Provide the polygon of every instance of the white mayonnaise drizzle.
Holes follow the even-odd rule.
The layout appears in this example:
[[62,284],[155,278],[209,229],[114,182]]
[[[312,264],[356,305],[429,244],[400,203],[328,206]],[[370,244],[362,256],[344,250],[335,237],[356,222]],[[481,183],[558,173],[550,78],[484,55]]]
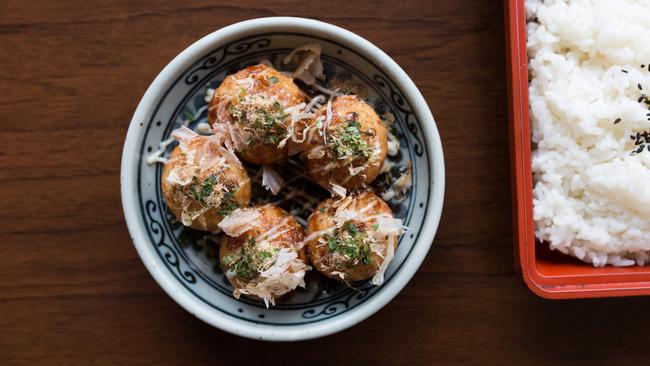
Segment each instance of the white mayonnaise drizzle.
[[209,123],[205,122],[201,122],[197,124],[196,128],[197,132],[198,132],[202,134],[210,134],[212,133],[212,129]]
[[206,90],[204,97],[204,101],[207,103],[210,103],[214,95],[215,89],[213,88],[208,87]]
[[322,93],[327,95],[331,96],[337,93],[337,90],[333,90],[329,89],[317,84],[313,84],[315,85],[310,85]]
[[168,145],[169,145],[175,141],[174,137],[171,137],[166,140],[160,142],[158,150],[149,155],[146,160],[148,165],[149,164],[154,164],[159,162],[162,163],[167,163],[168,159],[165,158],[161,156],[165,151]]
[[270,242],[291,229],[287,228],[283,231],[279,230],[285,227],[288,223],[290,217],[287,217],[278,224],[274,226],[265,232],[260,234],[255,238],[255,242],[258,243],[265,242],[263,241]]
[[[385,201],[388,201],[396,198],[400,200],[404,199],[406,196],[405,194],[412,185],[412,163],[409,159],[406,163],[406,169],[397,179],[393,180],[392,184],[381,194],[381,198]],[[385,168],[387,172],[390,168],[386,168],[386,164],[382,168],[382,172]]]
[[311,111],[314,112],[318,110],[322,105],[321,103],[325,102],[327,99],[324,95],[320,94],[312,98],[305,108],[305,110]]
[[[158,149],[148,156],[146,160],[149,165],[157,163],[162,163],[166,164],[168,160],[161,156],[165,153],[166,149],[175,139],[172,135],[168,139],[161,142]],[[181,123],[181,127],[186,127],[188,124],[197,119],[208,109],[208,105],[205,105],[197,109],[192,118],[185,118]],[[196,129],[203,133],[200,129],[202,127],[200,122]],[[211,133],[209,131],[205,133]],[[177,131],[177,129],[173,131]]]

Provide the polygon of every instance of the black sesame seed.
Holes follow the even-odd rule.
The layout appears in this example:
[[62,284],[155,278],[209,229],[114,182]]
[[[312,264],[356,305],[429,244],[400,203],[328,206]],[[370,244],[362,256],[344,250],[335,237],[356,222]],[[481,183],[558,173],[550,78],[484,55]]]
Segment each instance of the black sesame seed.
[[621,122],[621,118],[617,118],[614,122],[614,124],[617,124]]
[[624,73],[628,73],[628,71],[623,69],[621,71]]
[[637,86],[639,90],[643,90],[642,87],[643,86],[639,83],[638,85],[637,83]]

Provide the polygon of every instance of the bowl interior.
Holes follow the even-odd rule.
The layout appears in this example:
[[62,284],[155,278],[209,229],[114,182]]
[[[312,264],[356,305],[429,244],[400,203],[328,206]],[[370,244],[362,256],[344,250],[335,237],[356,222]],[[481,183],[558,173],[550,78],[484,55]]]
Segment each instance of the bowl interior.
[[[149,271],[163,271],[163,275],[174,280],[172,287],[181,288],[193,298],[186,301],[203,303],[222,320],[235,320],[257,326],[289,327],[329,321],[357,308],[382,292],[405,267],[418,266],[426,252],[420,253],[415,249],[430,207],[429,202],[432,195],[432,174],[429,153],[419,118],[411,103],[395,81],[376,64],[362,54],[340,43],[311,34],[295,32],[271,32],[252,36],[244,36],[213,47],[207,52],[192,58],[155,96],[143,120],[131,122],[140,124],[133,142],[137,154],[123,159],[133,159],[134,169],[133,205],[137,205],[136,216],[146,234],[147,243],[143,245],[134,239],[139,252],[155,262]],[[327,280],[315,272],[306,278],[307,287],[277,300],[277,305],[268,309],[261,303],[243,298],[237,300],[232,297],[232,288],[219,268],[216,247],[217,236],[187,229],[178,223],[167,209],[160,190],[162,164],[148,164],[146,158],[158,149],[160,143],[168,139],[172,131],[188,121],[191,128],[206,121],[206,91],[219,85],[224,77],[245,67],[267,60],[280,70],[286,69],[281,61],[294,47],[317,41],[323,47],[322,58],[327,79],[349,80],[361,86],[369,102],[379,113],[390,112],[396,117],[395,129],[400,141],[400,153],[391,159],[399,166],[404,166],[408,160],[412,163],[413,187],[402,201],[388,201],[394,213],[411,229],[400,238],[395,257],[388,268],[383,286],[373,286],[367,282],[354,283],[352,287]],[[330,194],[309,180],[297,158],[276,167],[287,183],[278,196],[272,196],[261,189],[259,168],[248,166],[253,183],[254,203],[275,202],[304,221],[315,205]],[[168,156],[175,143],[166,148],[163,156]],[[430,246],[430,239],[420,245]]]

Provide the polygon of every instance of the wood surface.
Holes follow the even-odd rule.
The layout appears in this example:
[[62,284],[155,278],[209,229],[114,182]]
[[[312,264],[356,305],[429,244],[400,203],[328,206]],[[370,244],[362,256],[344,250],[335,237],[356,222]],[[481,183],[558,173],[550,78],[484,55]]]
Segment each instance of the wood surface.
[[[646,354],[649,298],[564,301],[546,301],[531,294],[513,267],[503,15],[501,1],[493,0],[266,2],[247,0],[225,3],[214,1],[40,1],[1,0],[0,13],[0,197],[0,365],[183,365],[298,364],[374,365],[389,364],[456,365],[462,364],[499,365],[649,364]],[[351,329],[321,339],[289,344],[264,343],[240,338],[215,329],[187,313],[162,291],[144,268],[130,240],[123,217],[119,187],[119,174],[122,145],[132,113],[152,79],[182,49],[211,31],[240,20],[277,15],[312,17],[342,26],[370,40],[394,58],[418,85],[434,114],[443,140],[446,164],[447,188],[442,220],[432,250],[408,286],[380,312]]]

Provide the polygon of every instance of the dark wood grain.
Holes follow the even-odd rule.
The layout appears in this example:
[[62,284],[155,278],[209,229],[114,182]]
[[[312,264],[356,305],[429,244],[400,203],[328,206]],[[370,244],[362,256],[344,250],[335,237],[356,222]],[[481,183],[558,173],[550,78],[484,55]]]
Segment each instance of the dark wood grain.
[[[27,1],[3,0],[0,4],[0,142],[0,249],[0,365],[192,365],[285,364],[495,364],[548,365],[646,363],[649,298],[637,298],[551,302],[533,296],[513,269],[511,226],[503,20],[501,2],[480,0],[392,1],[264,2],[248,0],[226,3],[211,1]],[[415,81],[433,110],[444,144],[448,181],[443,217],[434,246],[413,280],[389,305],[368,320],[342,333],[316,340],[291,344],[263,343],[235,337],[208,326],[180,308],[155,283],[141,263],[131,243],[122,214],[119,187],[121,149],[131,115],[148,85],[161,68],[187,45],[215,29],[240,20],[277,14],[313,17],[342,26],[372,41],[395,59]]]

